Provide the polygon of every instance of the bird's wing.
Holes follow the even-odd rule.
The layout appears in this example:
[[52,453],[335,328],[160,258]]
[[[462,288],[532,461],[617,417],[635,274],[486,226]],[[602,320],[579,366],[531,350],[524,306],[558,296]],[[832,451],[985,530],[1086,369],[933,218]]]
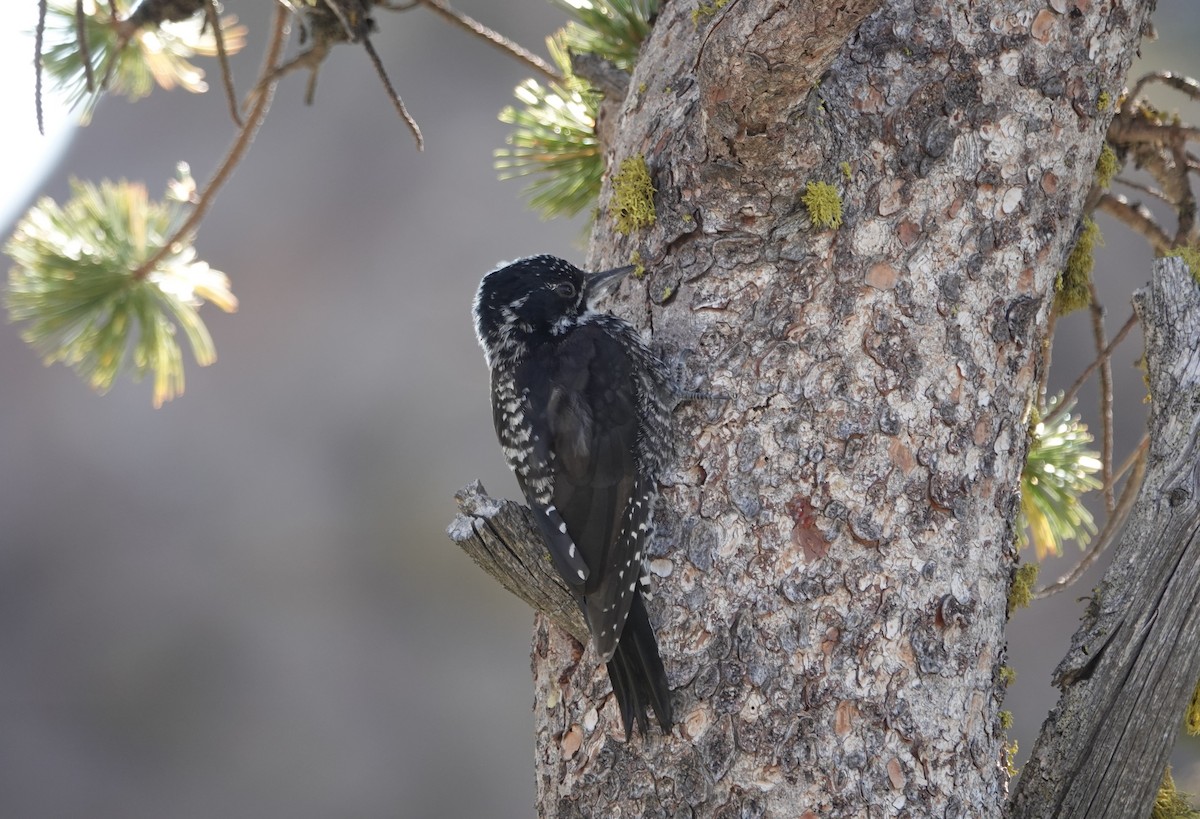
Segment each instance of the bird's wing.
[[598,653],[607,661],[612,656],[637,588],[644,539],[648,532],[654,487],[651,478],[638,476],[637,450],[639,429],[637,388],[632,363],[622,344],[599,326],[585,324],[568,333],[552,355],[542,360],[546,370],[544,403],[533,397],[530,404],[544,407],[548,450],[553,453],[552,505],[565,526],[565,536],[587,566],[586,581],[572,581],[584,599],[584,608]]
[[500,370],[493,371],[492,388],[493,420],[503,453],[518,482],[534,515],[557,570],[574,588],[580,586],[588,579],[589,569],[583,556],[567,532],[567,526],[556,507],[553,499],[554,458],[551,446],[551,434],[544,410],[549,392],[546,376],[527,363],[534,372],[520,372],[515,377]]

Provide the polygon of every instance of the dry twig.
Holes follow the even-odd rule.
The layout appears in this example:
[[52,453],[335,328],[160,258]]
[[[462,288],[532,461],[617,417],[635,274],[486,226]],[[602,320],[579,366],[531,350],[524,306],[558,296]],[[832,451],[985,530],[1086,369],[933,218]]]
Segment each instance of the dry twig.
[[1099,295],[1094,281],[1089,281],[1088,285],[1091,298],[1090,312],[1095,347],[1097,352],[1101,431],[1101,476],[1103,487],[1106,514],[1111,517],[1115,504],[1112,482],[1113,432],[1113,419],[1112,415],[1113,401],[1111,354],[1108,350],[1104,322],[1104,309],[1099,302]]
[[91,59],[86,30],[86,16],[84,12],[83,0],[76,0],[75,12],[76,38],[85,74],[86,86],[89,93],[95,93],[95,86]]
[[38,0],[39,15],[35,33],[35,97],[36,117],[39,133],[44,136],[44,122],[42,84],[43,71],[42,58],[42,53],[47,11],[47,0]]
[[[143,278],[155,269],[156,265],[183,239],[191,234],[203,219],[223,184],[228,180],[248,149],[269,108],[275,85],[273,81],[265,85],[255,98],[243,126],[203,192],[199,195],[190,214],[163,246],[133,273],[134,278]],[[260,75],[271,76],[276,69],[289,29],[289,12],[281,5],[277,5],[270,36]]]
[[[518,59],[551,82],[562,83],[565,79],[551,64],[513,41],[465,14],[454,9],[442,0],[415,0],[420,4],[435,12],[450,22],[479,37],[496,48]],[[380,3],[383,7],[392,10],[402,10],[410,8],[412,4],[402,6]]]
[[1105,361],[1109,359],[1117,346],[1124,341],[1137,322],[1137,315],[1132,313],[1113,339],[1083,371],[1066,391],[1054,410],[1045,417],[1044,422],[1049,424],[1060,416],[1075,398],[1082,386],[1090,375]]
[[1149,243],[1155,255],[1161,255],[1172,247],[1171,239],[1159,225],[1149,210],[1143,204],[1132,202],[1121,194],[1105,193],[1099,199],[1096,205],[1097,210],[1107,213],[1143,237]]
[[393,87],[378,55],[368,37],[364,35],[362,39],[362,43],[370,58],[375,68],[377,73],[390,97],[393,104],[398,113],[408,126],[414,137],[419,151],[423,151],[424,141],[422,133],[417,123],[408,111],[402,99]]
[[241,118],[228,57],[215,0],[205,0],[206,19],[213,30],[221,74],[226,97],[232,119],[240,129],[244,124]]

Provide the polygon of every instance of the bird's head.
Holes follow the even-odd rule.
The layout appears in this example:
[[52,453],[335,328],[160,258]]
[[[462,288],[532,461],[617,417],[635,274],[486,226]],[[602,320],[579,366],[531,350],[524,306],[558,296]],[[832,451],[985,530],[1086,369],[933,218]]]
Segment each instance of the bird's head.
[[601,297],[613,290],[633,267],[623,267],[597,273],[587,273],[562,259],[548,255],[538,255],[503,264],[487,274],[481,282],[475,298],[473,310],[477,337],[487,356],[489,363],[507,347],[514,345],[526,346],[540,338],[549,338],[564,333],[580,321]]

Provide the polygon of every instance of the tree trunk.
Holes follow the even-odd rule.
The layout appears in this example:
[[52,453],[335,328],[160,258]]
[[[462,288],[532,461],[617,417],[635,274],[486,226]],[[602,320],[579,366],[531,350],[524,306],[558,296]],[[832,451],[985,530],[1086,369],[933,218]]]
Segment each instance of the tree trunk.
[[1087,817],[1091,819],[1118,819],[1147,816],[1180,726],[1180,721],[1200,675],[1200,517],[1200,289],[1182,259],[1159,260],[1150,286],[1134,299],[1145,328],[1147,369],[1152,403],[1149,461],[1145,478],[1121,542],[1073,640],[1072,648],[1054,674],[1063,690],[1059,704],[1048,719],[1014,795],[1012,817]]
[[[590,253],[593,269],[625,263],[638,253],[648,274],[623,286],[618,311],[652,332],[654,342],[729,401],[685,404],[677,413],[680,452],[657,511],[652,614],[674,695],[678,725],[672,734],[625,741],[602,665],[574,639],[539,615],[534,638],[539,813],[544,816],[991,817],[1001,814],[1007,783],[998,715],[1006,613],[1028,412],[1042,356],[1055,277],[1073,240],[1109,116],[1097,100],[1118,96],[1151,3],[1144,0],[961,3],[948,0],[782,3],[747,0],[697,5],[665,2],[611,131],[610,169],[633,155],[646,158],[657,189],[655,226],[629,237],[615,234],[603,199]],[[834,230],[813,223],[801,199],[817,181],[837,186],[845,222]]]

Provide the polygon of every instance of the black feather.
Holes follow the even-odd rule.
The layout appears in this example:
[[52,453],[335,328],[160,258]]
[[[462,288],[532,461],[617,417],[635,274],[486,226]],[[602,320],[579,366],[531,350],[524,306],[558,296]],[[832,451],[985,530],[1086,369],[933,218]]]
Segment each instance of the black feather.
[[588,624],[593,646],[607,667],[627,737],[636,723],[644,734],[648,726],[647,709],[652,709],[665,732],[672,726],[670,692],[658,646],[641,598],[639,581],[644,547],[650,537],[657,475],[669,452],[669,408],[663,399],[670,379],[627,322],[589,309],[589,296],[612,286],[622,271],[588,276],[562,260],[542,256],[517,261],[485,276],[475,302],[476,329],[492,369],[494,421],[501,444],[536,518],[554,563],[573,591]]
[[648,731],[647,708],[652,707],[664,733],[669,733],[673,722],[673,711],[665,671],[641,596],[637,594],[634,598],[621,638],[607,668],[624,726],[627,740],[631,737],[634,718],[643,734]]

